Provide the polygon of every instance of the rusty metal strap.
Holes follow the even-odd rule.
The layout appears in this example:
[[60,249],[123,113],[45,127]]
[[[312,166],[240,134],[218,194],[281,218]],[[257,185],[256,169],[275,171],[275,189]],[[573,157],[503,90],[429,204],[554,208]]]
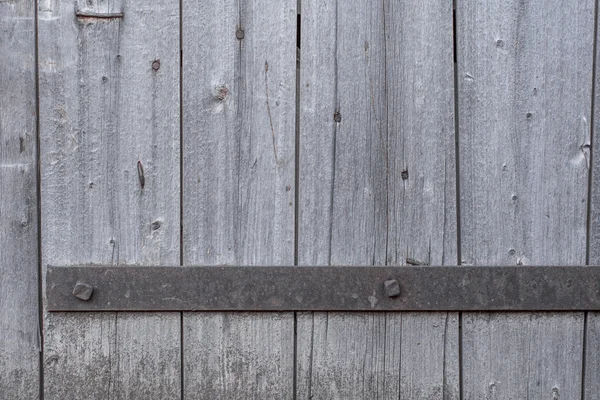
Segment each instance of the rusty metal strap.
[[55,267],[49,266],[47,272],[47,306],[49,311],[441,311],[533,311],[600,310],[600,267],[530,266],[433,267],[423,266],[390,267],[297,267],[216,266],[187,267],[95,266]]

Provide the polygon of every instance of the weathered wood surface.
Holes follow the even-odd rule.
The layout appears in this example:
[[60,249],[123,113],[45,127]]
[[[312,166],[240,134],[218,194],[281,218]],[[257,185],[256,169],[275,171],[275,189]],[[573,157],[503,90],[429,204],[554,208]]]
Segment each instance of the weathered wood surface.
[[[294,265],[295,154],[296,0],[224,1],[205,1],[183,0],[183,77],[184,121],[183,197],[183,264]],[[293,313],[184,313],[184,398],[189,399],[238,399],[293,398],[294,319]]]
[[[457,1],[457,83],[459,88],[460,238],[457,231],[452,22],[452,1],[432,0],[421,2],[303,0],[299,11],[295,0],[182,1],[144,2],[140,0],[39,0],[40,113],[43,266],[95,263],[158,264],[292,265],[296,239],[299,265],[354,265],[456,264],[460,250],[462,264],[600,264],[600,157],[591,157],[592,108],[594,0]],[[600,313],[590,313],[586,325],[583,313],[467,313],[462,316],[462,394],[459,388],[459,314],[451,313],[298,313],[185,313],[121,313],[45,315],[45,399],[117,398],[124,399],[262,399],[266,398],[331,399],[396,398],[425,399],[542,398],[594,398],[600,390]],[[39,399],[38,266],[36,169],[35,4],[29,0],[0,1],[0,375],[0,398]],[[299,146],[296,150],[296,12],[302,12],[299,94]],[[589,232],[587,222],[589,169],[592,173]],[[183,77],[180,73],[180,22],[183,51]],[[298,184],[296,188],[295,155],[299,156]],[[181,127],[185,146],[180,160]],[[185,106],[180,109],[180,86]]]
[[18,0],[9,2],[0,2],[0,372],[0,397],[9,400],[31,400],[39,398],[39,383],[40,337],[38,307],[38,225],[37,202],[36,129],[35,38],[35,2],[31,0]]
[[477,313],[465,313],[462,320],[463,346],[463,365],[464,399],[581,399],[583,320],[583,313]]
[[586,337],[584,380],[584,399],[592,399],[598,396],[600,392],[600,313],[597,312],[593,313],[588,313],[587,329],[585,333]]
[[[444,1],[403,4],[399,2],[327,2],[312,0],[302,2],[302,25],[300,75],[300,141],[298,261],[300,265],[402,265],[419,262],[441,265],[456,263],[456,241],[452,25],[452,3]],[[300,313],[297,319],[297,398],[358,399],[373,398],[458,399],[458,315],[454,313],[356,313]]]
[[[586,263],[586,230],[590,136],[592,63],[594,22],[594,2],[590,0],[513,2],[478,2],[458,1],[457,6],[457,74],[459,90],[460,195],[462,264],[579,265]],[[581,387],[584,319],[582,313],[544,314],[464,314],[463,319],[463,385],[465,398],[581,398]]]
[[[175,0],[152,3],[135,0],[125,2],[87,1],[42,1],[39,6],[39,41],[42,203],[42,232],[43,265],[67,265],[75,263],[179,264],[180,252],[180,156],[179,82],[180,72],[179,37],[179,3]],[[104,313],[100,314],[45,314],[45,399],[180,399],[180,313],[154,315]],[[76,11],[100,13],[124,13],[121,18],[75,17]]]
[[[597,151],[600,147],[600,74],[598,70],[598,62],[600,55],[596,49],[594,92],[593,126],[591,126],[593,138],[591,145],[592,154],[591,177],[591,201],[589,209],[589,232],[588,265],[600,265],[600,151]],[[584,399],[591,399],[598,396],[600,392],[600,312],[589,312],[587,316],[587,326],[585,344],[584,389]],[[596,47],[600,36],[597,31]]]

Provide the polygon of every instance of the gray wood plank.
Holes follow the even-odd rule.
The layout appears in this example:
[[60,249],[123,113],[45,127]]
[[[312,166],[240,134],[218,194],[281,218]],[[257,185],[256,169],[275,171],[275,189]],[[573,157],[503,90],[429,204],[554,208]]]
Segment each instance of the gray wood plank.
[[293,399],[293,313],[206,313],[184,313],[184,399]]
[[[294,265],[294,256],[296,20],[296,0],[224,1],[202,1],[184,0],[183,5],[184,159],[183,256],[185,264]],[[184,313],[184,398],[189,399],[238,399],[293,398],[294,321],[293,313],[274,314],[242,313]]]
[[[600,152],[598,151],[600,136],[600,75],[598,69],[598,61],[599,55],[598,50],[596,56],[594,91],[595,99],[593,113],[593,137],[591,145],[592,156],[591,175],[591,194],[589,212],[589,254],[588,265],[600,265]],[[584,378],[585,376],[584,398],[591,399],[598,396],[600,392],[600,312],[589,312],[586,332]],[[600,35],[595,38],[597,47]]]
[[[40,100],[43,232],[42,236],[43,264],[64,265],[76,263],[179,264],[180,135],[179,110],[179,3],[175,0],[153,3],[134,0],[126,2],[86,1],[43,1],[39,5]],[[45,314],[45,399],[113,398],[118,399],[180,399],[180,314],[141,315],[108,313],[96,314]],[[100,13],[124,13],[122,18],[74,17],[76,11]]]
[[426,315],[415,313],[299,313],[298,318],[297,399],[369,399],[373,398],[392,399],[458,399],[458,315],[454,313],[430,313]]
[[[488,264],[582,265],[586,260],[586,215],[588,187],[593,39],[594,23],[594,1],[514,1],[457,2],[457,71],[459,90],[459,119],[462,263],[467,265]],[[463,377],[465,398],[581,398],[583,313],[548,314],[465,314],[463,324]]]
[[464,313],[462,322],[463,336],[463,376],[464,388],[463,399],[581,399],[583,313],[477,313]]
[[[456,264],[456,238],[452,29],[452,4],[444,1],[403,4],[397,1],[326,2],[304,0],[302,4],[302,24],[300,90],[299,260],[300,265],[404,265],[417,261],[439,265]],[[303,313],[298,315],[297,398],[364,399],[371,398],[458,399],[458,315],[454,313],[389,313],[385,314]]]
[[0,101],[0,370],[0,392],[6,400],[39,399],[39,383],[40,337],[38,309],[38,240],[36,144],[35,28],[35,2],[31,0],[18,0],[9,2],[0,2]]
[[600,313],[596,312],[589,312],[588,317],[586,335],[584,382],[584,399],[592,399],[600,394]]

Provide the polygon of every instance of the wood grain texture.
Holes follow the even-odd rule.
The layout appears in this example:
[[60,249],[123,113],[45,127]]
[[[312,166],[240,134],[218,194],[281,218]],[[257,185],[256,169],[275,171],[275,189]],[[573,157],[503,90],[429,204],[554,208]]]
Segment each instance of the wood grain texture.
[[[42,0],[39,5],[40,98],[42,192],[42,233],[43,264],[66,265],[77,263],[168,264],[179,264],[180,138],[179,109],[179,3],[175,0],[153,3],[133,0],[125,2],[87,1],[62,1]],[[180,399],[180,314],[143,315],[104,313],[100,314],[45,314],[45,399],[113,398],[118,399]],[[123,18],[75,17],[77,11],[101,13],[123,13]]]
[[293,399],[293,315],[289,313],[206,313],[184,313],[185,358],[184,367],[185,399],[216,399],[220,398],[235,399]]
[[[184,197],[183,252],[185,264],[266,265],[294,265],[294,255],[296,20],[296,0],[224,1],[185,0],[183,4],[184,176]],[[294,314],[244,314],[184,313],[184,398],[189,399],[286,399],[293,397]]]
[[465,313],[463,317],[462,325],[463,333],[463,376],[464,388],[463,399],[581,399],[583,313],[477,313]]
[[[600,74],[598,70],[600,56],[596,48],[594,92],[593,127],[593,137],[591,145],[592,156],[590,197],[589,220],[588,265],[600,265],[600,154],[598,150],[600,141]],[[584,376],[584,399],[591,399],[598,396],[600,392],[600,312],[588,312],[587,321],[585,357]],[[596,42],[597,48],[600,35],[597,31]]]
[[35,2],[30,0],[20,0],[0,3],[0,251],[0,372],[0,396],[6,400],[39,399],[39,384],[40,336],[38,306],[38,239],[36,141],[35,29]]
[[584,380],[584,399],[592,399],[600,394],[600,313],[596,312],[589,312],[588,317],[586,335],[585,361]]
[[[397,1],[328,2],[313,0],[302,2],[302,20],[300,92],[299,265],[404,265],[417,262],[440,265],[456,264],[456,237],[452,28],[452,4],[444,1],[403,4]],[[372,398],[458,399],[458,314],[432,313],[375,314],[303,313],[298,315],[297,398],[357,399]]]
[[[580,265],[586,262],[586,233],[590,135],[592,62],[594,21],[594,1],[537,1],[525,2],[515,0],[506,2],[457,2],[457,73],[459,89],[459,119],[462,263],[469,265],[485,264],[496,265]],[[463,324],[463,377],[465,398],[581,398],[582,336],[583,313],[550,314],[465,314]]]
[[458,399],[458,315],[454,313],[430,313],[426,315],[418,313],[299,313],[298,318],[298,329],[297,399],[369,399],[373,398],[392,399]]

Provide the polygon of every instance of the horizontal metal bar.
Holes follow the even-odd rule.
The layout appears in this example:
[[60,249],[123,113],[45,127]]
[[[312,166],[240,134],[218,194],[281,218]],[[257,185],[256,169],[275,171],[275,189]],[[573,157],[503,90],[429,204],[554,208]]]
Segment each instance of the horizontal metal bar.
[[483,267],[440,267],[418,266],[394,267],[268,267],[243,266],[177,267],[104,266],[49,267],[47,274],[47,305],[49,311],[307,311],[497,311],[600,310],[600,267],[531,266]]

